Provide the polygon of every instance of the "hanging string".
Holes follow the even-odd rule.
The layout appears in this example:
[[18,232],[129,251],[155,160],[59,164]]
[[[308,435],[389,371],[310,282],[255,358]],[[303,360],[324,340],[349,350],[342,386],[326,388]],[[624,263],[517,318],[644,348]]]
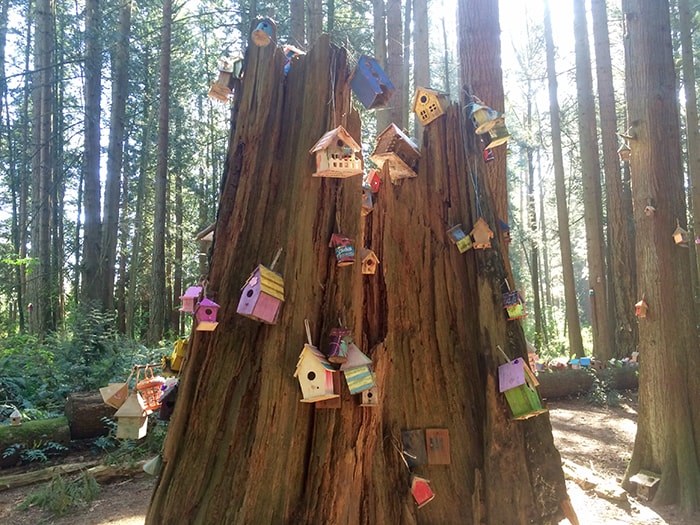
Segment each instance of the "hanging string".
[[474,168],[472,169],[468,162],[467,164],[469,175],[471,176],[474,189],[476,208],[478,216],[481,217],[482,213],[480,201],[480,190],[476,173],[477,173],[477,165],[476,158],[474,158]]
[[282,247],[280,247],[276,253],[276,254],[271,264],[269,269],[272,271],[274,271],[274,267],[275,267],[282,252]]
[[332,117],[332,129],[337,127],[336,119],[336,103],[335,99],[336,95],[336,65],[337,55],[332,48],[331,51],[330,74],[331,87],[330,101],[333,119]]

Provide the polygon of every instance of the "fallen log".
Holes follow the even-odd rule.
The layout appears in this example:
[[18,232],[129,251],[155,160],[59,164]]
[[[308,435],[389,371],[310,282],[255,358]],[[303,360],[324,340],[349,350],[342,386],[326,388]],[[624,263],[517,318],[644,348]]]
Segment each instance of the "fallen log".
[[554,399],[586,393],[590,391],[596,378],[607,384],[609,388],[617,390],[630,390],[638,388],[637,366],[625,366],[623,367],[610,368],[599,371],[588,369],[568,369],[540,372],[537,377],[540,383],[539,391],[542,397],[548,399]]
[[[48,442],[54,442],[66,446],[71,439],[67,418],[62,417],[29,421],[17,426],[0,426],[0,469],[16,465],[20,459],[21,450],[40,447]],[[13,445],[20,445],[13,454],[5,455],[6,449]]]
[[624,504],[628,502],[627,493],[622,487],[599,476],[589,469],[566,459],[562,459],[562,467],[565,477],[570,479],[580,486],[583,490],[592,490],[600,497],[615,502]]
[[67,418],[72,439],[85,439],[97,437],[107,434],[109,430],[102,420],[104,418],[112,418],[116,409],[104,403],[103,399],[99,392],[81,392],[69,394],[66,400],[64,411]]

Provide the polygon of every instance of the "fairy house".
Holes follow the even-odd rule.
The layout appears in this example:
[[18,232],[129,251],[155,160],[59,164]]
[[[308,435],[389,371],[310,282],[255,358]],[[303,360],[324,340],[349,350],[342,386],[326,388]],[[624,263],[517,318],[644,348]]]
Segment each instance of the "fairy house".
[[508,404],[510,408],[514,419],[526,419],[538,415],[547,411],[543,406],[536,388],[539,383],[526,362],[521,358],[517,358],[507,363],[499,366],[498,372],[499,378],[499,391],[505,395]]
[[260,264],[247,280],[243,288],[237,309],[237,313],[268,324],[276,324],[281,307],[284,300],[284,280],[280,275]]
[[140,394],[133,390],[124,403],[114,415],[118,420],[116,437],[119,439],[133,439],[135,440],[143,438],[147,432],[147,425],[148,421],[145,403]]
[[306,344],[300,353],[294,374],[294,377],[298,379],[303,397],[300,401],[306,403],[314,403],[321,401],[340,397],[334,391],[333,381],[336,370],[326,358],[316,347]]
[[430,88],[419,87],[416,91],[413,103],[413,110],[422,125],[426,126],[444,114],[449,104],[449,98],[447,94]]
[[338,127],[324,134],[311,149],[310,153],[315,155],[316,170],[311,176],[318,177],[344,178],[363,174],[363,164],[359,155],[361,148],[357,143],[342,126]]
[[361,262],[361,268],[362,274],[367,275],[373,275],[376,273],[377,267],[380,263],[379,259],[373,251],[367,248],[361,248],[359,253]]
[[415,143],[394,124],[392,123],[378,136],[374,152],[370,158],[374,162],[379,166],[383,168],[387,162],[389,174],[392,183],[396,183],[397,179],[416,177],[420,152]]

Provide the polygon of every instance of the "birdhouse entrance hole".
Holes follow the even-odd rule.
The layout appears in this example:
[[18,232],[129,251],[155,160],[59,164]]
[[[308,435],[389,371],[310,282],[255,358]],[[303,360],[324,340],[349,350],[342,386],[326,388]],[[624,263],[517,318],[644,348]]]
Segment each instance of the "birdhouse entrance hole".
[[309,373],[308,371],[307,378],[310,382],[311,381],[315,380],[316,376],[316,375],[314,371],[310,371]]

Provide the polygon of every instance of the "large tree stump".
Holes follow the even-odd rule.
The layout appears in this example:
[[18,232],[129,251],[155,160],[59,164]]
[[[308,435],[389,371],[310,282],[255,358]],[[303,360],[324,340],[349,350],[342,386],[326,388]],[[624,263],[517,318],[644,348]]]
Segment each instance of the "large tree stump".
[[101,418],[112,418],[117,409],[105,404],[99,392],[82,392],[69,394],[65,404],[65,414],[67,418],[70,429],[70,434],[72,439],[86,439],[106,435],[109,430]]

